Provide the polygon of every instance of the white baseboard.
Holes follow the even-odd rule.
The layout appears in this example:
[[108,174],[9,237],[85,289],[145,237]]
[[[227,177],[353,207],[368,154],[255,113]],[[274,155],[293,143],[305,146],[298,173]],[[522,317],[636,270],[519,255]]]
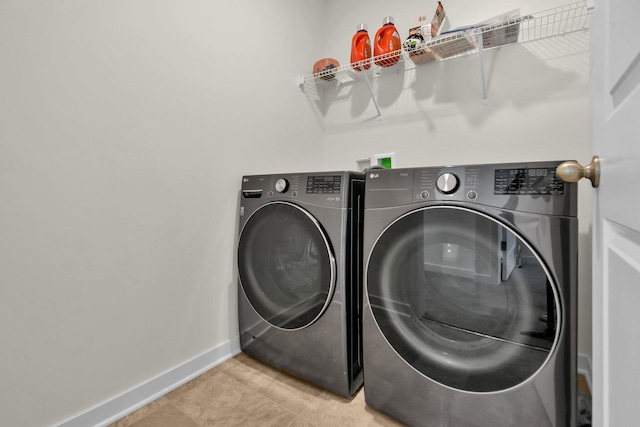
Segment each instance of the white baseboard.
[[[239,338],[238,336],[162,374],[145,382],[122,394],[109,399],[98,405],[57,425],[59,427],[85,427],[89,426],[104,427],[116,421],[155,400],[223,362],[241,352]],[[584,375],[588,385],[591,390],[591,361],[588,355],[578,354],[578,373]]]
[[173,390],[237,354],[241,351],[238,336],[196,357],[137,386],[132,389],[105,401],[88,410],[57,425],[59,427],[68,427],[107,426]]
[[578,354],[578,373],[584,375],[590,390],[592,390],[592,384],[591,380],[592,376],[591,365],[591,360],[589,356],[581,354]]

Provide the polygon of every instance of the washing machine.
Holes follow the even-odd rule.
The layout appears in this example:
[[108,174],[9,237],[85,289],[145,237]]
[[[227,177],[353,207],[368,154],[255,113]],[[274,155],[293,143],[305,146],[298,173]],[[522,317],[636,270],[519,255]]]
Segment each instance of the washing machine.
[[366,174],[364,251],[365,255],[365,305],[363,315],[365,403],[413,426],[487,427],[540,426],[575,427],[577,394],[576,307],[578,226],[577,221],[577,187],[556,177],[557,162],[520,163],[434,167],[370,171]]
[[239,281],[238,304],[241,349],[249,355],[345,397],[350,397],[361,387],[363,378],[362,367],[361,315],[362,309],[362,251],[364,174],[355,172],[321,172],[243,176],[240,195],[238,251],[237,256]]

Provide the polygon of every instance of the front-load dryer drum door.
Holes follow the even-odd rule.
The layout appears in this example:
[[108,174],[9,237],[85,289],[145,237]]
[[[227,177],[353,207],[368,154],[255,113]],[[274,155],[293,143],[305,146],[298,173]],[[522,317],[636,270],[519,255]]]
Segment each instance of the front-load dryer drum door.
[[514,387],[526,381],[542,368],[555,347],[560,328],[561,314],[556,286],[540,257],[525,241],[503,223],[479,212],[465,208],[437,206],[413,211],[397,219],[378,238],[370,254],[366,274],[367,294],[374,319],[387,342],[404,361],[428,378],[453,389],[479,393],[500,391]]
[[243,291],[253,308],[265,321],[278,328],[289,330],[301,329],[315,322],[322,314],[328,306],[334,291],[336,271],[336,263],[328,239],[317,220],[305,210],[294,204],[283,202],[275,202],[264,205],[254,212],[244,225],[239,239],[238,256],[239,277]]

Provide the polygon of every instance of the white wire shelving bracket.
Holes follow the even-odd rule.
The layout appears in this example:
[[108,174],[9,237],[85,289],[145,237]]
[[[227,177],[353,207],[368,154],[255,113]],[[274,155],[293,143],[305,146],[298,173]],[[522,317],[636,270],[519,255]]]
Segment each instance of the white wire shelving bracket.
[[[313,74],[297,76],[297,84],[303,91],[317,95],[319,87],[333,87],[365,80],[380,120],[382,115],[371,86],[371,80],[384,76],[425,66],[432,62],[441,62],[477,53],[479,57],[483,103],[487,105],[488,99],[484,67],[484,51],[515,44],[521,44],[590,29],[592,9],[589,5],[589,0],[583,0],[555,8],[524,16],[520,16],[493,24],[475,27],[442,36],[418,45],[409,50],[405,49],[392,53],[371,58],[357,63],[361,71],[357,71],[349,64]],[[398,60],[394,66],[386,67],[377,65],[383,59]]]

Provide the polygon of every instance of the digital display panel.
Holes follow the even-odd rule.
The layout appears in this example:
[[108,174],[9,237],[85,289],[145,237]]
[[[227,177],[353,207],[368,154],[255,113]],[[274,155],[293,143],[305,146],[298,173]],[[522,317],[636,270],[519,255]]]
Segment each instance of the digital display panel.
[[564,182],[556,176],[556,168],[523,168],[521,169],[495,169],[494,194],[501,195],[513,194],[522,195],[564,195]]
[[307,180],[307,184],[306,191],[307,194],[340,194],[341,190],[341,175],[336,175],[334,176],[309,176]]

